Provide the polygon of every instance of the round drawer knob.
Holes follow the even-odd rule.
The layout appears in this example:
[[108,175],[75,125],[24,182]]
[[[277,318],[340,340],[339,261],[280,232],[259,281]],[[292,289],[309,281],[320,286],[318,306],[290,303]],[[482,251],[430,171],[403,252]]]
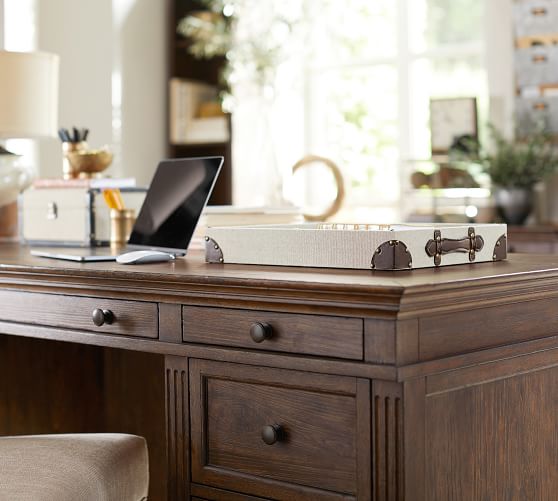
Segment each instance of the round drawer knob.
[[260,343],[267,339],[270,339],[273,335],[273,331],[271,325],[264,323],[257,322],[252,324],[250,328],[250,335],[253,341],[257,343]]
[[92,311],[92,317],[93,323],[97,326],[101,326],[105,324],[112,324],[115,318],[112,312],[113,311],[97,308]]
[[276,423],[272,425],[267,425],[263,427],[261,436],[263,441],[268,445],[272,445],[285,439],[285,433],[282,427]]

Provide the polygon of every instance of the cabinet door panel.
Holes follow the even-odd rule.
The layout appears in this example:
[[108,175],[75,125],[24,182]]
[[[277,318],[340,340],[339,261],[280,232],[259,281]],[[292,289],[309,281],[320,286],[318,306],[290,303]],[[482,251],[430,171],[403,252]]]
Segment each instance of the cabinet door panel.
[[[455,375],[441,379],[427,378],[427,392],[425,404],[426,489],[430,501],[444,501],[450,499],[499,500],[554,500],[558,491],[558,395],[558,367],[520,374],[496,374],[477,368],[477,380],[472,380],[467,370],[455,371]],[[505,362],[494,363],[494,370],[501,366],[506,369]]]

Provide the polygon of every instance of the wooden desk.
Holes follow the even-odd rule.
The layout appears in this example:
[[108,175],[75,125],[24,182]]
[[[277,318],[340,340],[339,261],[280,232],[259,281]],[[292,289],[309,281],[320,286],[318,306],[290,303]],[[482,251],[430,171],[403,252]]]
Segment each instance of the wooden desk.
[[536,253],[540,254],[547,253],[558,253],[558,226],[547,225],[543,226],[508,226],[508,248],[509,252],[529,253]]
[[[253,500],[263,498],[313,500],[355,499],[433,501],[485,499],[496,500],[555,499],[558,491],[558,314],[558,257],[512,255],[509,261],[395,273],[218,265],[206,265],[198,254],[170,263],[132,267],[103,263],[83,265],[30,257],[26,248],[0,248],[0,413],[1,434],[59,431],[124,431],[143,434],[149,440],[153,499]],[[112,311],[115,321],[97,327],[90,316],[95,308]]]

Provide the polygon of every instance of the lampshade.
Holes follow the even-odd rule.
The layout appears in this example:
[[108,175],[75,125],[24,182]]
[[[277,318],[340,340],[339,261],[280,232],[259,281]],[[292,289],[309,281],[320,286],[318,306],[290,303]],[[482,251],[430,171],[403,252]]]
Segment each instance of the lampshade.
[[59,57],[54,54],[39,52],[26,53],[18,52],[0,51],[0,138],[32,138],[56,135],[58,118],[58,87]]

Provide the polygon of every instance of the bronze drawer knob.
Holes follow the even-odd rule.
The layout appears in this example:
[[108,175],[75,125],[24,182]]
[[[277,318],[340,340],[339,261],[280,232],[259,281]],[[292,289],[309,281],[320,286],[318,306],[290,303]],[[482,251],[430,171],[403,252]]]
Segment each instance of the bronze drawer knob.
[[92,317],[93,323],[97,326],[101,326],[105,324],[112,324],[115,319],[114,315],[112,311],[98,308],[95,308],[92,313]]
[[250,335],[253,341],[257,343],[260,343],[267,339],[270,339],[273,335],[273,331],[272,326],[266,323],[255,322],[251,325],[250,330]]
[[272,425],[267,425],[263,427],[261,435],[264,442],[268,445],[272,445],[276,443],[276,442],[280,442],[285,440],[285,433],[282,427],[276,423]]

